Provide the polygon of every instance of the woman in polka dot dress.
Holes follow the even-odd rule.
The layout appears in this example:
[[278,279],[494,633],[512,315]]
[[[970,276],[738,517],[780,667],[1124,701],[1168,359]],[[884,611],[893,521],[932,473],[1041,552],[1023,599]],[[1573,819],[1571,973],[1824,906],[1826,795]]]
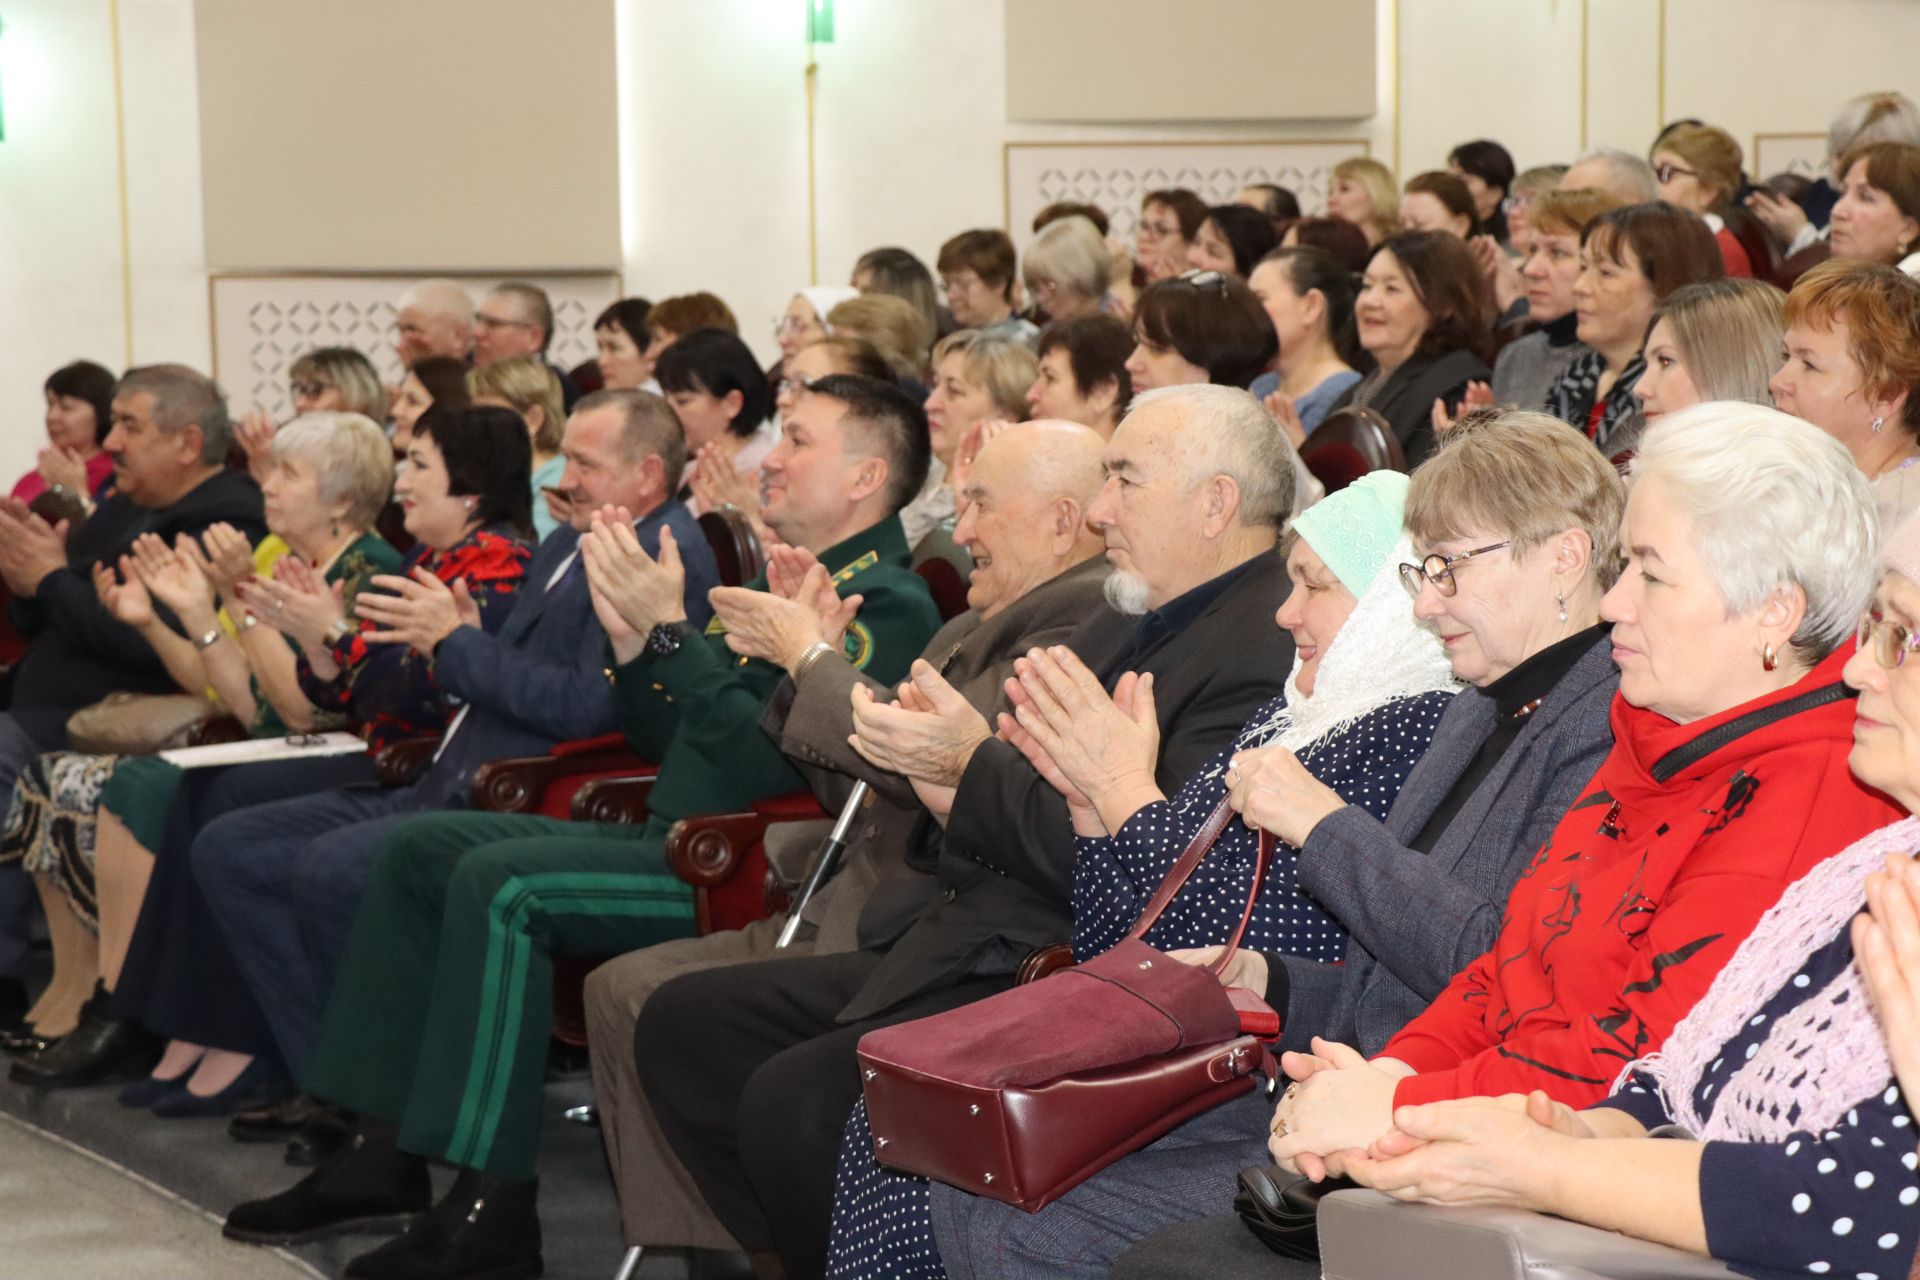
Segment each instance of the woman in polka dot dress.
[[[1797,881],[1763,917],[1659,1052],[1629,1065],[1611,1098],[1578,1114],[1537,1094],[1403,1107],[1369,1159],[1347,1164],[1351,1177],[1401,1198],[1531,1208],[1717,1257],[1752,1276],[1829,1275],[1885,1280],[1909,1275],[1920,1239],[1920,1142],[1895,1063],[1914,1060],[1910,1000],[1899,970],[1920,974],[1920,923],[1915,917],[1920,819],[1909,817],[1859,840]],[[1920,522],[1909,521],[1892,538],[1874,610],[1843,676],[1860,694],[1850,770],[1911,813],[1920,812],[1920,662],[1907,661],[1920,645]]]
[[[1052,759],[1065,753],[1062,731],[1071,719],[1074,736],[1130,743],[1150,779],[1153,760],[1151,690],[1137,691],[1124,678],[1113,702],[1067,707],[1089,690],[1070,654],[1039,654],[1021,662],[1026,710],[1001,726],[1069,796],[1078,835],[1074,882],[1074,955],[1083,961],[1121,940],[1176,859],[1227,793],[1229,763],[1237,753],[1275,746],[1292,750],[1315,777],[1376,817],[1384,817],[1429,740],[1457,685],[1436,635],[1415,621],[1395,566],[1410,555],[1400,536],[1407,477],[1379,472],[1318,503],[1298,520],[1286,564],[1295,587],[1276,618],[1296,639],[1296,664],[1285,695],[1259,710],[1235,740],[1168,800],[1156,790],[1128,799],[1103,798],[1097,812]],[[943,1273],[932,1237],[927,1181],[894,1173],[874,1161],[864,1106],[856,1108],[842,1145],[829,1273],[836,1276],[938,1277]],[[1238,821],[1230,826],[1145,940],[1164,949],[1208,946],[1229,937],[1243,910],[1257,846],[1256,830]],[[1282,845],[1256,900],[1245,945],[1332,962],[1344,954],[1345,929],[1295,885],[1295,862]]]

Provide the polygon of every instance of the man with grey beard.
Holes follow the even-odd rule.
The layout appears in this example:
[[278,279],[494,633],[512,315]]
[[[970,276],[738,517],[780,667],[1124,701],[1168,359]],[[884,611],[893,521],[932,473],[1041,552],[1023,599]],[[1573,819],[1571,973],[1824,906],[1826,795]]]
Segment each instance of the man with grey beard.
[[[1069,936],[1074,836],[1064,800],[923,660],[910,676],[916,694],[894,703],[855,699],[854,726],[861,751],[874,765],[906,776],[946,830],[933,873],[878,885],[860,918],[858,952],[742,964],[687,974],[664,983],[641,1010],[635,1037],[642,1083],[663,1133],[730,1235],[750,1252],[778,1251],[789,1278],[817,1275],[824,1269],[835,1166],[842,1129],[860,1091],[854,1049],[864,1031],[951,1008],[1006,989],[1027,953]],[[1180,386],[1140,395],[1105,449],[1105,482],[1087,514],[1106,542],[1112,606],[1076,628],[1065,642],[1110,691],[1128,671],[1150,678],[1161,740],[1155,780],[1169,796],[1232,739],[1255,709],[1282,692],[1294,658],[1291,639],[1273,620],[1290,587],[1275,545],[1293,499],[1293,472],[1283,434],[1249,394],[1222,386]]]

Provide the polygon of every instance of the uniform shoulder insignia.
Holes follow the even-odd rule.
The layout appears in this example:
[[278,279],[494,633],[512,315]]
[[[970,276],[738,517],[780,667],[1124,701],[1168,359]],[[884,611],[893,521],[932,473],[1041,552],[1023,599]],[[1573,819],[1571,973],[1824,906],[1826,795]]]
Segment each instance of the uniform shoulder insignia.
[[726,635],[729,629],[717,612],[710,619],[703,633],[708,636]]
[[870,550],[832,575],[830,582],[835,587],[841,586],[853,577],[878,563],[878,552]]
[[874,653],[874,638],[870,628],[857,620],[849,624],[844,637],[843,646],[846,658],[855,669],[864,670]]

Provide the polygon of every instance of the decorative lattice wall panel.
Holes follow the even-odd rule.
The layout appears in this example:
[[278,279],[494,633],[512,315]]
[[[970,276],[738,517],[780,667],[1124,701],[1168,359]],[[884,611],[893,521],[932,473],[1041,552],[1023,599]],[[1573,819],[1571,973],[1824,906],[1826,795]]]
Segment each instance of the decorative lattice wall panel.
[[[319,346],[350,346],[365,352],[387,384],[397,382],[402,371],[393,347],[396,298],[417,278],[405,276],[261,275],[214,275],[210,280],[214,370],[237,414],[257,406],[282,419],[292,412],[286,373],[301,354]],[[546,289],[555,308],[555,330],[548,354],[555,364],[566,369],[593,356],[592,321],[619,293],[618,277],[608,274],[521,277]],[[503,275],[460,278],[477,300]]]
[[1798,173],[1813,180],[1827,175],[1827,152],[1828,134],[1822,133],[1756,133],[1752,151],[1747,160],[1746,170],[1757,181],[1784,172]]
[[1315,213],[1323,207],[1333,165],[1369,150],[1364,140],[1091,143],[1008,143],[1005,147],[1005,182],[1008,229],[1018,244],[1030,238],[1032,217],[1049,203],[1068,201],[1095,204],[1107,212],[1115,235],[1130,236],[1137,226],[1140,200],[1147,191],[1185,186],[1212,203],[1227,203],[1245,184],[1272,182],[1295,191],[1304,212]]

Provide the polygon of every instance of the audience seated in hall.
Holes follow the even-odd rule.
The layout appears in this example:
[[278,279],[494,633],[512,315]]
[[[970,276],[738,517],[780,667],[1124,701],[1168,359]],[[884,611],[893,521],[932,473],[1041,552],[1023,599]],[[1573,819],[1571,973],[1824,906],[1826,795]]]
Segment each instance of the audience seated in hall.
[[[236,363],[251,413],[186,365],[66,363],[46,377],[0,513],[0,783],[0,1038],[15,1110],[56,1131],[116,1097],[133,1140],[168,1118],[222,1117],[235,1140],[280,1142],[296,1171],[222,1195],[226,1237],[278,1246],[354,1232],[343,1274],[363,1280],[505,1280],[577,1269],[560,1224],[568,1144],[543,1131],[584,1012],[595,1108],[628,1255],[669,1248],[691,1276],[1263,1278],[1317,1275],[1234,1212],[1237,1180],[1317,1183],[1331,1275],[1345,1224],[1380,1213],[1374,1279],[1462,1268],[1463,1205],[1534,1264],[1561,1241],[1743,1274],[1905,1275],[1920,1250],[1920,888],[1907,738],[1920,730],[1920,326],[1920,107],[1875,91],[1840,104],[1811,167],[1735,97],[1642,136],[1523,156],[1478,131],[1258,159],[1221,148],[1048,166],[1036,189],[1009,151],[1006,193],[916,192],[917,221],[881,226],[872,192],[822,190],[818,262],[754,231],[719,258],[650,230],[623,283],[575,272],[535,237],[484,278],[400,280],[381,336],[328,321]],[[1078,1175],[1038,1212],[896,1167],[880,1095],[870,1123],[855,1051],[977,1002],[1050,998],[1035,974],[1112,955],[1178,854],[1215,814],[1225,825],[1147,938],[1184,980],[1260,995],[1280,1019],[1266,1082]],[[642,774],[576,794],[576,813],[646,796],[624,823],[547,818],[617,754]],[[547,779],[525,811],[505,812],[488,762],[529,754]],[[225,737],[268,759],[206,767],[165,747]],[[824,816],[840,818],[832,875],[801,894]],[[746,874],[698,885],[716,846]],[[41,914],[54,965],[30,962]]]

